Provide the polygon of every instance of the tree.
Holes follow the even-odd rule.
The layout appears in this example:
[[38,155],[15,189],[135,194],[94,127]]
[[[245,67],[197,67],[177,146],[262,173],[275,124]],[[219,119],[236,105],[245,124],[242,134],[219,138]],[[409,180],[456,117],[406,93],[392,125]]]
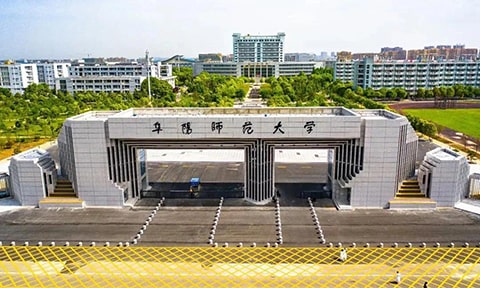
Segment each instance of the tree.
[[416,93],[416,98],[422,99],[425,98],[425,89],[423,88],[418,88],[417,92]]
[[[168,102],[172,102],[175,101],[175,95],[172,87],[168,82],[154,77],[150,77],[150,83],[152,98],[153,98]],[[141,84],[141,91],[145,93],[148,93],[148,79],[145,79]]]

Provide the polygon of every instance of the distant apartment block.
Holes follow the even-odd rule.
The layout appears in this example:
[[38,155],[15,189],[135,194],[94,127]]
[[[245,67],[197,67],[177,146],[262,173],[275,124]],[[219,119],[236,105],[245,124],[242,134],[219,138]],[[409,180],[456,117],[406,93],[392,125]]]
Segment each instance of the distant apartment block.
[[449,60],[476,60],[479,56],[477,48],[465,48],[465,45],[437,45],[436,47],[432,46],[427,46],[423,49],[413,50],[408,50],[408,55],[407,60],[431,61],[436,60],[436,61]]
[[232,35],[233,39],[233,62],[284,62],[284,45],[285,33],[280,32],[275,35],[252,35],[248,34],[243,36],[239,33],[235,33]]
[[334,78],[346,82],[353,82],[355,87],[372,88],[376,90],[382,88],[393,88],[397,87],[406,89],[407,92],[414,94],[420,88],[427,88],[429,89],[440,86],[451,86],[457,84],[480,87],[480,61],[435,61],[425,62],[417,61],[413,62],[403,61],[385,61],[375,62],[371,59],[366,58],[362,60],[345,62],[337,61],[334,67]]

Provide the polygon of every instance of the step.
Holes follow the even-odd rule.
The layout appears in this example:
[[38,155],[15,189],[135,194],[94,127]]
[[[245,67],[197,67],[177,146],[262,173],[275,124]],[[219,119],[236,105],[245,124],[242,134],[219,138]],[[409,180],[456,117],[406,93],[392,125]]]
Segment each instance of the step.
[[409,188],[411,187],[405,188],[406,187],[402,187],[398,190],[401,191],[420,191],[420,188],[418,187],[413,187]]
[[72,193],[74,192],[73,188],[69,187],[71,188],[61,188],[55,187],[55,189],[53,189],[53,191],[58,192],[65,192]]
[[436,207],[436,201],[434,201],[428,198],[396,198],[389,201],[389,209],[435,209]]
[[58,183],[57,182],[56,187],[63,187],[67,188],[70,187],[70,188],[72,187],[71,183]]
[[57,193],[53,192],[55,193],[51,193],[50,192],[49,197],[70,197],[68,198],[74,197],[75,199],[76,195],[77,194],[71,193]]
[[414,188],[418,188],[421,186],[417,185],[403,185],[403,184],[399,187],[402,188],[410,189]]
[[46,197],[39,201],[39,208],[83,208],[86,206],[85,205],[84,201],[78,198],[74,197]]
[[426,195],[420,192],[397,192],[395,195],[395,197],[420,197],[418,198],[422,197],[426,197],[424,196]]

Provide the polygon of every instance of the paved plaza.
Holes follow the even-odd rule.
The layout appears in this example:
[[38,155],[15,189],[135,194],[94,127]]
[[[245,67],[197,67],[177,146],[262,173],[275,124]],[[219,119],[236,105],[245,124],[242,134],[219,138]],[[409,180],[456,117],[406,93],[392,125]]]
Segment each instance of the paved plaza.
[[[432,211],[403,211],[358,209],[351,211],[338,211],[317,201],[315,208],[326,242],[364,245],[365,243],[391,245],[396,242],[400,245],[406,245],[410,242],[414,245],[420,245],[423,241],[432,248],[437,242],[444,246],[451,244],[462,245],[467,242],[474,246],[480,242],[480,216],[455,209],[439,209]],[[0,238],[5,245],[13,241],[21,245],[26,241],[35,245],[39,240],[46,244],[55,241],[59,246],[68,241],[73,244],[79,242],[115,243],[132,241],[154,209],[150,206],[137,207],[133,209],[107,209],[97,208],[75,209],[38,209],[30,208],[7,211],[0,214]],[[217,200],[199,200],[195,199],[171,200],[167,199],[146,228],[137,245],[148,246],[208,246],[209,236],[219,204]],[[226,199],[222,206],[214,241],[221,244],[225,243],[250,245],[255,242],[259,246],[274,244],[277,240],[275,217],[275,209],[273,205],[260,207],[243,205],[236,199]],[[309,207],[306,201],[304,206],[280,206],[281,225],[283,233],[283,245],[297,247],[325,247],[320,242]],[[178,207],[180,201],[185,203]]]

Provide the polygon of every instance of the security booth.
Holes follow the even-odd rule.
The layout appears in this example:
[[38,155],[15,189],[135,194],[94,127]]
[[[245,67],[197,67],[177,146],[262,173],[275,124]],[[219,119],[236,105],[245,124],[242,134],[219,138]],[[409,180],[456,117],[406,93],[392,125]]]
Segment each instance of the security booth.
[[6,173],[0,173],[0,198],[10,197],[9,184],[9,175]]

